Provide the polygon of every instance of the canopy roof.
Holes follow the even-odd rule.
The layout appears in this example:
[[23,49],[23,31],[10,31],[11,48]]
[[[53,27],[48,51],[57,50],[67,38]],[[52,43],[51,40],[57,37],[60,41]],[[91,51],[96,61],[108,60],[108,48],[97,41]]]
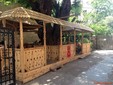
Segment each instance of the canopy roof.
[[70,27],[74,29],[76,28],[79,29],[91,32],[95,32],[90,28],[88,27],[77,23],[73,23],[66,21],[55,18],[41,13],[30,10],[22,7],[18,7],[4,12],[2,13],[0,19],[7,18],[5,19],[17,18],[28,19],[26,18],[36,19],[44,21],[48,23],[52,23],[57,24],[64,26]]

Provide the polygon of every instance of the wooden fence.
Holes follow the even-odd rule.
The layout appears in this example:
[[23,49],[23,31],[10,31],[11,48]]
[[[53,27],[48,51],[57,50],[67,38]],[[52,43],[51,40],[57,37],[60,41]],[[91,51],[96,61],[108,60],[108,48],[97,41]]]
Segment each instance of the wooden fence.
[[93,47],[100,50],[113,50],[113,36],[107,36],[100,35],[96,36],[93,40],[93,44],[94,46]]

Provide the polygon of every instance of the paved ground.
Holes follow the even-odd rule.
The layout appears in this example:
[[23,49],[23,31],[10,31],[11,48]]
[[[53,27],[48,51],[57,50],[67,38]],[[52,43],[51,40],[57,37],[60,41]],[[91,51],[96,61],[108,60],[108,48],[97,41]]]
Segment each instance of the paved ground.
[[113,51],[96,51],[94,52],[89,56],[83,59],[80,59],[67,64],[62,68],[55,72],[50,72],[32,81],[25,84],[26,85],[113,85]]

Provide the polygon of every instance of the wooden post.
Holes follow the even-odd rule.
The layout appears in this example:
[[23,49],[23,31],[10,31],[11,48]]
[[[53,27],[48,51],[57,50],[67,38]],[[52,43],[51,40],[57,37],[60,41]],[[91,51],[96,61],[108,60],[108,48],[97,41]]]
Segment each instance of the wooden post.
[[43,42],[44,40],[44,48],[45,60],[45,66],[47,64],[47,60],[46,49],[46,24],[43,20],[43,31],[44,35],[43,40],[44,38]]
[[[3,19],[2,21],[3,27],[6,27],[6,19]],[[7,45],[6,36],[5,38],[5,42],[4,40],[5,48],[6,49],[7,49]]]
[[24,61],[25,63],[24,54],[24,50],[23,37],[23,25],[21,17],[20,19],[20,54],[21,66],[22,78],[24,77],[25,67]]
[[81,44],[82,50],[82,55],[83,53],[83,42],[84,36],[84,32],[82,30],[82,38],[81,42],[82,40]]
[[91,47],[91,43],[93,43],[92,38],[92,33],[90,33],[90,43],[91,41],[90,46],[89,50],[90,49],[89,51],[91,52],[93,49],[93,47]]
[[89,39],[91,42],[92,38],[92,33],[90,33],[90,37]]
[[6,20],[4,18],[2,21],[3,27],[6,27]]
[[59,55],[60,53],[60,58],[59,58],[61,62],[62,58],[62,28],[64,27],[60,26],[60,50]]
[[70,44],[70,36],[71,32],[70,31],[68,32],[69,36],[68,44]]
[[73,55],[76,55],[76,30],[74,30],[74,42],[75,48],[74,52],[75,54]]

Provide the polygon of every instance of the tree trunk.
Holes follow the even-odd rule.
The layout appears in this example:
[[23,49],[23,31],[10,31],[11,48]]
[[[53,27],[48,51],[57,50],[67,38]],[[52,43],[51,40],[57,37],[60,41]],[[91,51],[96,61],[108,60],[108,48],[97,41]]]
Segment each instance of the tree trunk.
[[[53,8],[55,11],[55,17],[60,18],[60,17],[69,16],[71,7],[71,0],[63,0],[61,7],[60,7],[59,3],[56,3],[56,1],[50,0],[38,0],[34,2],[31,0],[29,0],[32,8],[33,10],[46,14],[51,16]],[[48,24],[47,27],[46,31],[47,30],[46,34],[47,32],[47,44],[60,44],[58,43],[60,39],[60,32],[59,27],[60,29],[59,25],[54,25],[52,28],[51,24]],[[38,32],[38,35],[41,41],[39,42],[43,42],[43,31],[41,27]],[[66,18],[63,20],[68,20],[68,18]]]

